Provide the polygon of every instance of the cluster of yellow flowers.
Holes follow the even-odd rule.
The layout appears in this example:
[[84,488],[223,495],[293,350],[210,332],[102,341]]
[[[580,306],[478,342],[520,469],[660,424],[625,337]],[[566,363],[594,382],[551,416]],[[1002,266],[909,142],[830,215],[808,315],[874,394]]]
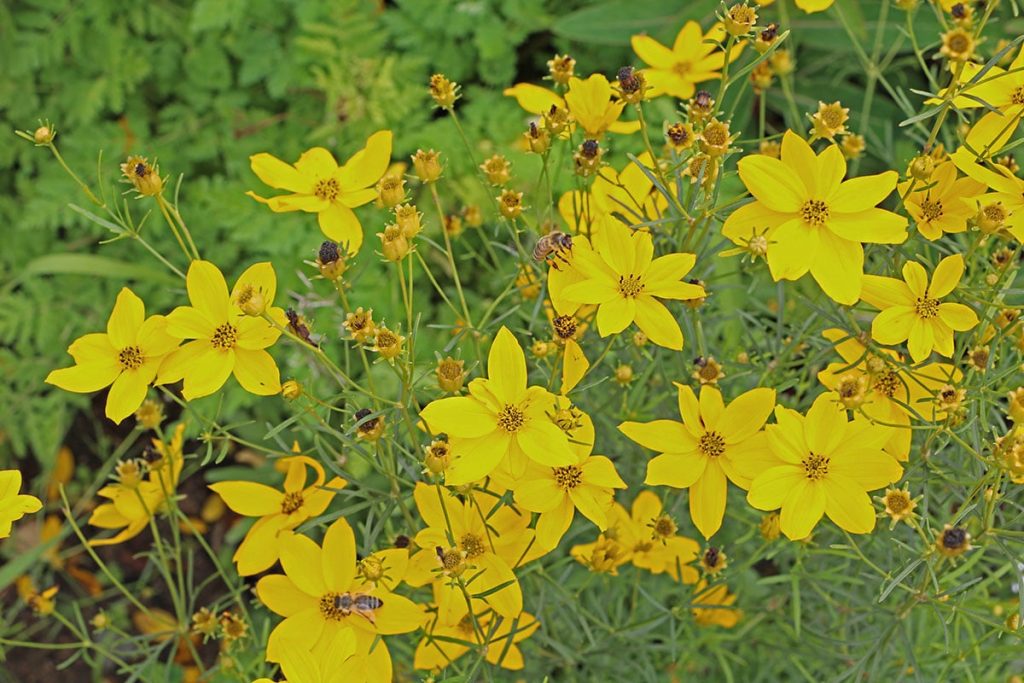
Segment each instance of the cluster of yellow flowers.
[[[219,392],[231,376],[249,393],[298,400],[326,431],[338,412],[355,417],[351,434],[377,459],[392,488],[386,516],[402,513],[405,526],[387,547],[360,547],[353,524],[330,507],[355,482],[328,474],[320,459],[298,452],[275,459],[281,486],[233,479],[208,485],[235,514],[254,520],[233,556],[238,577],[255,577],[259,601],[280,618],[266,642],[266,656],[291,681],[389,681],[394,673],[386,637],[420,631],[413,667],[436,672],[471,651],[509,670],[524,667],[519,644],[542,625],[525,607],[520,579],[529,566],[556,552],[579,513],[596,527],[596,541],[571,547],[570,556],[593,572],[615,575],[626,563],[689,586],[689,608],[697,625],[732,627],[742,616],[725,581],[726,554],[710,542],[723,526],[732,483],[761,517],[762,536],[808,542],[824,516],[848,534],[870,534],[881,516],[915,525],[917,500],[897,484],[915,459],[915,429],[952,433],[965,414],[964,372],[984,372],[992,340],[1024,337],[1014,309],[1001,303],[1020,248],[1002,248],[1004,239],[1024,240],[1024,181],[1004,151],[1024,114],[1024,48],[1006,68],[977,62],[947,34],[941,52],[949,61],[949,84],[924,102],[938,111],[930,137],[906,170],[846,177],[864,145],[840,103],[821,103],[806,130],[761,131],[758,150],[741,150],[724,101],[743,75],[761,97],[772,78],[789,79],[794,66],[778,24],[759,25],[758,8],[737,3],[707,31],[688,21],[670,48],[643,34],[631,41],[642,67],[579,78],[573,58],[557,54],[549,63],[552,89],[524,82],[506,90],[530,116],[520,147],[538,157],[546,175],[563,158],[576,186],[560,195],[530,197],[543,220],[532,221],[507,159],[497,154],[478,166],[516,265],[515,281],[486,314],[470,310],[453,245],[463,218],[443,212],[437,186],[445,171],[438,152],[419,150],[411,160],[425,200],[437,205],[441,243],[422,238],[423,216],[409,198],[403,164],[392,164],[392,132],[378,131],[343,165],[325,147],[312,147],[291,165],[267,153],[252,156],[251,170],[263,183],[288,194],[253,198],[276,212],[314,212],[325,237],[314,266],[341,298],[346,342],[361,355],[365,374],[354,378],[335,362],[300,315],[275,305],[278,281],[271,263],[255,263],[229,288],[219,267],[202,259],[156,168],[140,157],[125,162],[124,173],[140,196],[156,200],[190,263],[183,275],[189,304],[148,318],[142,300],[126,287],[118,296],[105,330],[79,338],[68,349],[76,364],[52,371],[46,381],[74,393],[108,389],[106,415],[117,423],[134,414],[147,427],[146,399],[151,387],[187,402]],[[675,353],[684,346],[684,328],[703,342],[699,310],[715,291],[716,253],[750,259],[744,276],[817,283],[809,302],[839,304],[808,324],[827,340],[831,356],[798,411],[792,383],[766,386],[751,373],[740,373],[725,391],[718,386],[725,373],[713,357],[701,356],[693,390]],[[682,535],[679,520],[652,489],[639,490],[628,511],[615,497],[628,486],[618,471],[644,451],[609,453],[587,407],[595,395],[596,374],[613,346],[659,360],[649,370],[675,382],[678,417],[625,410],[619,432],[650,453],[643,484],[686,491],[690,518],[704,544]],[[148,459],[122,461],[89,522],[118,534],[91,541],[96,546],[134,538],[170,507],[186,466],[184,421],[168,440],[155,439]],[[373,319],[372,310],[351,307],[347,281],[348,267],[365,254],[363,226],[354,209],[371,204],[391,212],[378,247],[400,286],[408,338]],[[418,368],[413,290],[415,263],[452,314],[455,342],[437,353],[435,373]],[[269,351],[283,336],[312,355],[351,403],[319,399],[314,387],[284,381]],[[20,494],[20,473],[0,471],[0,536],[40,501]],[[506,294],[534,304],[552,330],[524,349],[522,327],[499,311]],[[992,442],[992,464],[1024,484],[1024,427]],[[662,140],[653,140],[644,105],[660,96],[684,101],[679,121],[665,121]],[[983,107],[951,154],[935,141],[944,118]],[[932,538],[935,555],[955,557],[971,547],[964,528],[949,524]],[[437,106],[455,120],[461,87],[438,74],[428,86]],[[996,244],[986,290],[960,286],[980,250]],[[371,353],[392,369],[402,391],[387,397],[369,385]],[[719,191],[735,156],[738,179],[752,199],[724,200]],[[612,163],[613,135],[640,141],[644,152]],[[917,232],[925,239],[916,261],[893,249]],[[1024,388],[1011,395],[1009,416],[1024,425]],[[614,368],[614,380],[627,387],[637,380],[630,365]],[[608,341],[601,355],[589,353],[594,332]],[[832,2],[796,2],[807,11],[824,11]],[[717,95],[697,87],[717,81]],[[971,236],[968,253],[955,236]],[[320,543],[309,534],[326,524]]]

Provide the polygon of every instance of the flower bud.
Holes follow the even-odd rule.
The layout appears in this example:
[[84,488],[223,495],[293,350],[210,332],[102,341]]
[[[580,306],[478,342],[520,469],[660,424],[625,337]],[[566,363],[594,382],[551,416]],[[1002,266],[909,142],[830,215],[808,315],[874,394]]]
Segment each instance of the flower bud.
[[495,154],[490,158],[486,160],[480,166],[489,183],[494,186],[504,186],[510,179],[510,163],[504,156]]
[[442,175],[442,169],[439,159],[439,153],[433,150],[425,151],[420,149],[412,157],[415,173],[421,182],[426,183],[434,182]]
[[289,400],[293,400],[299,397],[302,393],[302,387],[296,380],[287,380],[282,385],[282,392],[281,392],[285,399]]
[[545,127],[552,136],[557,136],[567,129],[570,119],[569,112],[566,108],[553,105],[543,117]]
[[146,158],[139,156],[131,156],[120,167],[127,181],[131,183],[139,194],[145,196],[155,196],[161,193],[163,188],[163,182],[159,174],[159,169],[155,164],[150,165]]
[[401,175],[395,174],[389,174],[382,177],[376,186],[378,193],[377,203],[379,207],[390,208],[402,203],[405,199],[406,194],[405,187],[405,180]]
[[1002,202],[998,201],[984,205],[980,208],[976,216],[976,222],[980,230],[985,233],[992,233],[1000,231],[1005,227],[1005,223],[1009,216]]
[[522,201],[523,193],[504,189],[498,198],[499,208],[501,213],[505,218],[514,219],[521,215],[523,208]]
[[695,139],[694,131],[690,124],[676,123],[668,127],[665,133],[668,143],[674,151],[679,152],[685,151],[693,146]]
[[597,140],[589,139],[583,141],[574,155],[574,161],[575,173],[582,177],[588,177],[596,173],[600,166],[603,150],[601,149]]
[[724,17],[724,24],[727,31],[734,37],[741,37],[747,35],[757,20],[757,14],[755,9],[745,4],[736,4],[729,8]]
[[457,394],[462,390],[466,376],[463,360],[456,360],[449,356],[441,360],[439,360],[435,371],[439,388],[446,393]]
[[459,90],[460,86],[456,83],[451,81],[441,74],[435,74],[431,76],[429,83],[429,92],[438,107],[447,110],[451,110],[456,100],[460,98]]
[[410,252],[411,248],[407,238],[399,226],[395,224],[390,224],[385,227],[384,232],[376,234],[382,241],[382,253],[387,260],[393,262],[399,262]]
[[394,213],[396,222],[407,239],[411,239],[418,235],[422,228],[421,221],[422,215],[413,204],[402,204],[394,208]]
[[372,318],[372,309],[364,310],[363,307],[359,307],[353,312],[348,313],[343,325],[346,330],[353,339],[359,343],[365,343],[376,334],[376,326]]
[[398,356],[402,351],[405,337],[397,334],[383,325],[377,326],[372,350],[376,352],[382,357],[387,360],[391,360]]
[[930,179],[935,166],[935,160],[929,155],[924,154],[916,157],[911,161],[908,171],[909,175],[915,179],[923,183],[927,183]]
[[35,130],[33,134],[33,140],[38,145],[45,145],[51,143],[55,137],[56,132],[50,125],[42,125]]
[[625,66],[619,70],[617,76],[619,93],[622,100],[628,103],[633,104],[639,103],[645,99],[645,94],[647,89],[646,80],[643,73],[630,66]]
[[536,123],[531,122],[528,130],[524,135],[530,151],[539,154],[545,153],[550,146],[550,135],[546,128],[539,128]]
[[347,267],[343,254],[339,251],[338,244],[332,241],[324,241],[321,246],[318,253],[317,264],[323,277],[331,281],[335,281],[341,278]]
[[574,75],[574,69],[576,62],[570,55],[560,55],[556,54],[552,59],[547,61],[550,79],[559,85],[567,85],[569,81]]
[[379,440],[384,432],[384,415],[370,418],[373,411],[364,408],[357,411],[354,416],[356,423],[356,437],[362,439],[373,442]]
[[451,453],[449,443],[444,440],[433,440],[429,446],[425,447],[424,464],[427,472],[435,476],[443,473],[448,467],[451,457]]
[[775,23],[770,23],[759,33],[757,38],[754,43],[754,47],[759,53],[764,54],[776,41],[778,37],[778,32],[779,26]]

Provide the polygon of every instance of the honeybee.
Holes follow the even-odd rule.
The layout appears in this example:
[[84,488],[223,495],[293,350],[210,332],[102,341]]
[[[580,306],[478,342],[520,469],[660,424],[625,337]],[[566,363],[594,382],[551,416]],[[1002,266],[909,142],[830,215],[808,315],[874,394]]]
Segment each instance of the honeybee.
[[374,611],[382,607],[384,603],[380,598],[368,594],[347,592],[337,595],[334,599],[334,608],[340,612],[343,616],[347,616],[353,613],[358,614],[368,620],[371,624],[375,624],[375,616]]
[[557,261],[568,262],[564,252],[571,252],[573,242],[571,236],[561,231],[554,230],[538,239],[533,251],[533,258],[537,261],[546,261],[558,270]]

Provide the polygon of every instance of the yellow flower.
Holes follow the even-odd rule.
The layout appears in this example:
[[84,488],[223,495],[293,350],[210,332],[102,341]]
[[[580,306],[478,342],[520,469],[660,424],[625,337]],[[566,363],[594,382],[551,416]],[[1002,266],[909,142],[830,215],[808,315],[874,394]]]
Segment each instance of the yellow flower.
[[130,483],[118,483],[106,486],[98,491],[98,495],[111,501],[97,506],[88,521],[91,525],[104,529],[122,529],[119,533],[110,538],[90,540],[89,544],[93,547],[117,544],[135,537],[146,527],[153,516],[166,510],[167,502],[175,493],[183,465],[183,456],[182,452],[184,423],[178,423],[169,442],[153,439],[151,444],[160,458],[149,465],[148,477],[144,480]]
[[363,240],[362,226],[352,209],[374,201],[378,197],[375,185],[389,168],[392,145],[392,132],[384,129],[375,133],[369,137],[364,148],[355,153],[344,165],[339,166],[331,152],[321,146],[305,151],[293,166],[265,152],[250,157],[252,171],[266,184],[274,188],[286,190],[293,194],[264,198],[250,191],[248,195],[267,205],[275,212],[301,211],[318,214],[319,225],[326,236],[335,241],[346,245],[350,255],[358,252]]
[[775,390],[759,387],[743,394],[726,406],[719,390],[711,385],[701,386],[699,402],[691,387],[677,383],[679,410],[682,421],[658,420],[648,423],[624,422],[618,427],[626,436],[643,446],[661,453],[648,463],[645,483],[649,485],[666,485],[676,488],[689,488],[689,507],[692,520],[705,538],[710,538],[720,529],[725,512],[727,495],[727,479],[743,489],[748,489],[753,478],[771,463],[762,427],[775,406]]
[[[653,97],[664,94],[680,99],[690,98],[696,90],[695,84],[706,81],[719,79],[726,60],[725,52],[719,49],[717,45],[725,40],[726,32],[722,24],[716,23],[705,35],[696,21],[688,21],[679,32],[671,49],[646,35],[633,36],[631,42],[634,51],[640,59],[650,66],[642,71],[649,86],[648,96]],[[733,47],[728,56],[730,62],[736,59],[743,48],[741,44]]]
[[585,248],[573,249],[572,266],[581,273],[584,279],[566,287],[562,293],[565,299],[583,304],[597,304],[596,326],[602,337],[619,333],[634,322],[655,344],[677,350],[683,347],[683,335],[678,323],[666,307],[655,297],[682,300],[704,297],[703,287],[683,282],[683,278],[695,264],[695,254],[675,253],[653,259],[653,239],[649,232],[640,230],[634,231],[617,221],[609,220],[595,237],[593,251]]
[[580,426],[573,430],[570,445],[579,459],[575,464],[559,467],[530,466],[525,474],[513,485],[516,502],[525,509],[540,514],[536,527],[537,541],[542,550],[554,549],[569,527],[577,509],[603,532],[609,524],[608,513],[612,504],[615,488],[627,488],[610,459],[600,455],[591,455],[594,443],[594,427],[590,417],[579,410],[576,416]]
[[[321,661],[341,638],[350,638],[342,632],[353,631],[357,650],[365,652],[379,636],[405,633],[417,630],[425,623],[425,613],[420,605],[390,591],[381,584],[367,583],[359,576],[354,531],[344,518],[339,518],[326,531],[322,547],[305,536],[294,534],[283,537],[280,544],[280,559],[284,574],[265,575],[255,587],[259,599],[272,611],[285,618],[270,633],[266,654],[268,661],[281,661],[297,643]],[[390,670],[390,656],[386,654],[386,646],[381,640],[374,649],[383,649]],[[390,680],[373,671],[372,680]]]
[[739,622],[743,615],[742,610],[729,607],[736,602],[737,596],[729,592],[726,584],[718,584],[709,587],[706,581],[702,580],[694,586],[693,597],[691,601],[692,614],[697,625],[704,627],[711,626],[720,626],[724,628],[731,628]]
[[[966,231],[968,221],[976,212],[973,204],[965,201],[983,193],[986,187],[977,181],[967,177],[957,179],[956,165],[947,160],[934,169],[928,183],[915,183],[914,189],[904,200],[904,204],[917,226],[918,230],[926,239],[934,241],[946,233],[957,233]],[[897,185],[897,191],[902,196],[906,195],[913,181],[909,180]]]
[[564,193],[559,199],[558,206],[559,213],[572,232],[593,237],[607,218],[618,217],[630,224],[645,223],[661,219],[668,202],[664,195],[656,189],[651,179],[655,165],[649,153],[643,153],[635,162],[629,161],[619,172],[609,166],[602,166],[595,179],[589,192],[572,191]]
[[808,14],[824,11],[833,5],[835,0],[795,0],[796,6]]
[[469,594],[486,594],[484,598],[474,600],[474,608],[488,606],[500,615],[509,619],[514,618],[522,611],[523,599],[521,587],[513,571],[535,540],[535,532],[528,528],[530,516],[481,493],[475,493],[461,500],[445,489],[420,482],[415,487],[414,496],[420,515],[427,527],[416,534],[414,542],[421,549],[410,558],[406,582],[415,587],[433,582],[439,617],[444,623],[457,623],[470,610],[456,581],[464,581]]
[[894,426],[884,449],[899,460],[907,460],[911,449],[912,431],[910,427],[911,419],[919,416],[925,421],[940,422],[946,419],[946,413],[940,410],[935,397],[943,385],[960,383],[963,373],[950,364],[930,363],[906,370],[897,363],[899,356],[895,351],[886,350],[882,356],[871,355],[862,343],[841,329],[824,330],[823,335],[835,344],[835,348],[842,360],[829,365],[818,373],[818,380],[831,391],[841,391],[842,382],[862,382],[865,388],[863,400],[858,407],[867,417],[879,423]]
[[[629,560],[635,566],[656,574],[667,573],[675,580],[691,585],[698,580],[699,572],[689,564],[696,560],[700,551],[700,545],[692,539],[673,533],[667,535],[654,533],[656,529],[670,519],[667,515],[659,498],[653,491],[646,490],[640,492],[634,500],[629,513],[618,503],[613,506],[609,531],[624,548],[629,551]],[[671,529],[675,524],[668,524]]]
[[1003,165],[995,165],[991,168],[980,163],[973,153],[965,147],[961,147],[950,156],[953,162],[965,175],[983,184],[993,191],[975,198],[977,205],[981,207],[997,204],[1001,205],[1005,219],[999,223],[1017,240],[1024,240],[1024,182]]
[[585,80],[575,77],[569,78],[569,89],[564,99],[553,91],[533,84],[521,83],[504,90],[504,95],[515,97],[520,106],[528,112],[540,116],[549,114],[553,107],[560,110],[568,110],[578,125],[583,128],[588,138],[598,139],[606,132],[625,134],[636,132],[640,126],[638,121],[618,121],[626,104],[613,101],[613,89],[606,77],[600,74],[594,74]]
[[45,382],[76,393],[89,393],[111,386],[106,403],[106,416],[118,424],[138,409],[166,356],[178,345],[178,341],[167,333],[167,319],[159,314],[146,319],[144,302],[129,289],[122,287],[108,321],[106,332],[88,334],[77,339],[67,350],[77,362],[74,366],[51,371]]
[[259,395],[274,395],[281,391],[279,371],[273,359],[265,349],[275,343],[282,332],[264,318],[246,315],[238,304],[246,290],[259,291],[265,302],[266,314],[282,327],[286,320],[283,310],[272,306],[276,289],[276,277],[270,263],[258,263],[247,269],[238,280],[230,296],[222,272],[211,262],[197,260],[191,263],[187,276],[187,288],[191,306],[177,307],[167,318],[167,332],[177,339],[191,339],[168,357],[160,368],[157,384],[171,383],[184,379],[183,396],[187,401],[217,392],[232,373],[246,391]]
[[791,541],[807,538],[823,515],[827,515],[837,526],[851,533],[868,533],[874,529],[876,516],[868,491],[877,490],[899,480],[904,471],[899,463],[881,449],[889,437],[889,429],[857,417],[849,423],[844,409],[828,392],[817,398],[805,417],[793,410],[778,406],[775,412],[777,423],[765,428],[768,444],[777,462],[753,479],[747,498],[752,507],[767,511],[781,508],[780,522],[782,531]]
[[936,267],[930,283],[925,268],[918,262],[907,262],[903,268],[903,280],[893,278],[869,275],[864,276],[863,296],[865,301],[881,310],[872,323],[872,338],[881,344],[892,345],[906,341],[911,358],[916,362],[924,361],[933,350],[949,358],[954,351],[953,332],[969,330],[978,324],[978,318],[973,310],[962,304],[940,301],[955,289],[964,274],[963,256],[957,254],[944,258]]
[[42,508],[42,502],[37,498],[30,495],[19,494],[22,482],[22,473],[18,470],[0,470],[0,538],[7,538],[10,534],[13,523],[25,515],[37,512]]
[[897,175],[894,171],[842,181],[846,171],[846,162],[838,146],[831,145],[819,155],[815,154],[807,142],[791,131],[787,131],[783,138],[780,160],[759,154],[748,155],[739,161],[739,176],[756,200],[733,212],[722,227],[724,235],[740,246],[768,228],[767,261],[774,280],[798,280],[809,271],[827,295],[838,303],[852,305],[860,296],[864,256],[862,242],[892,244],[905,242],[907,219],[875,206],[895,189]]
[[533,615],[524,612],[512,619],[504,618],[492,629],[494,613],[489,610],[475,616],[477,625],[487,638],[485,642],[481,642],[480,636],[474,628],[472,619],[468,614],[454,624],[447,624],[437,619],[427,630],[428,634],[421,640],[415,652],[413,665],[415,669],[440,671],[472,649],[482,645],[487,663],[509,670],[521,670],[524,666],[523,655],[517,644],[532,635],[540,625]]
[[[309,519],[323,514],[338,490],[345,487],[347,482],[338,476],[326,483],[324,469],[317,461],[305,456],[293,456],[278,460],[288,468],[282,491],[254,481],[227,481],[210,484],[209,488],[219,494],[229,508],[240,515],[259,518],[249,530],[233,556],[239,575],[248,576],[267,570],[278,560],[281,537]],[[315,480],[307,486],[307,466],[315,472]]]
[[469,396],[457,396],[435,400],[424,408],[420,416],[433,434],[447,433],[454,456],[445,476],[448,485],[462,485],[482,479],[493,471],[507,458],[507,466],[514,475],[524,472],[528,459],[550,468],[575,464],[576,457],[569,447],[566,435],[547,416],[556,404],[556,397],[541,386],[527,386],[527,366],[522,348],[512,333],[502,326],[491,347],[488,358],[488,378],[476,378],[469,383]]
[[[281,643],[279,665],[287,683],[346,683],[369,680],[366,654],[360,657],[357,653],[358,645],[354,630],[348,629],[339,632],[329,647],[324,649],[323,656],[317,657],[307,649],[304,640],[294,640]],[[252,683],[274,683],[270,678],[257,679]]]

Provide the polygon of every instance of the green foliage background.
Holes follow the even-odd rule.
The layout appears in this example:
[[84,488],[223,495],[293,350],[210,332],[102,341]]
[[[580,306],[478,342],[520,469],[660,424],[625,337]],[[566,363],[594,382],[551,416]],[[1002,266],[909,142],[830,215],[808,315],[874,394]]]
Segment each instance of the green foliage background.
[[[156,157],[163,174],[183,178],[180,206],[204,255],[222,268],[230,280],[256,259],[275,261],[283,291],[302,290],[299,262],[314,257],[320,235],[310,216],[271,214],[243,194],[261,186],[249,170],[248,155],[266,150],[289,161],[311,145],[324,145],[343,158],[380,127],[396,130],[394,159],[405,159],[419,147],[442,149],[463,203],[485,203],[468,177],[472,169],[450,120],[433,115],[425,85],[430,74],[442,71],[465,88],[459,111],[470,139],[482,141],[477,157],[508,148],[523,129],[525,114],[500,90],[518,81],[539,81],[553,52],[571,52],[583,73],[607,73],[633,60],[628,37],[643,30],[668,43],[686,18],[708,22],[718,3],[653,0],[400,0],[382,7],[368,0],[211,0],[150,2],[25,0],[0,4],[0,130],[33,129],[44,116],[55,124],[62,151],[72,167],[116,196],[118,164],[129,153]],[[50,369],[67,364],[67,343],[86,332],[103,327],[118,288],[127,283],[156,311],[180,300],[179,284],[127,242],[98,246],[111,235],[68,205],[88,206],[87,199],[47,153],[10,135],[0,153],[0,466],[16,463],[44,477],[63,442],[94,448],[111,442],[99,399],[52,390],[41,381]],[[1009,650],[984,658],[970,636],[975,622],[918,610],[908,620],[887,620],[882,633],[867,609],[848,621],[843,607],[863,600],[862,578],[839,560],[825,569],[801,566],[803,551],[799,546],[780,550],[778,563],[796,568],[772,580],[742,582],[738,587],[750,604],[766,606],[732,632],[700,631],[687,647],[715,653],[700,663],[727,680],[740,670],[748,680],[821,680],[830,666],[850,679],[898,670],[908,680],[937,680],[912,673],[923,667],[950,680],[970,680],[972,663],[982,672],[975,680],[999,680],[1019,658]],[[908,89],[928,87],[894,10],[878,33],[882,1],[841,0],[837,3],[865,45],[878,38],[885,76],[869,106],[863,91],[878,75],[867,75],[852,41],[831,14],[791,17],[799,70],[797,101],[801,112],[815,109],[818,94],[851,107],[852,130],[866,135],[869,149],[860,169],[901,168],[920,145],[919,132],[898,127],[919,108]],[[556,630],[538,635],[550,656],[535,668],[563,680],[665,680],[665,670],[631,660],[630,642],[643,657],[679,660],[671,594],[648,592],[639,582],[628,589],[643,596],[654,616],[621,632],[613,627],[628,618],[603,588],[589,591],[574,614],[541,614]],[[279,404],[235,392],[227,394],[221,415],[256,415],[256,422],[278,422]],[[571,561],[566,557],[531,584],[540,605],[562,589]],[[968,664],[930,667],[927,662],[883,660],[889,646]],[[807,124],[800,119],[769,91],[771,114],[794,128]],[[729,353],[742,349],[742,319],[721,331]],[[800,580],[814,599],[827,613],[801,612]],[[916,33],[934,41],[939,26],[922,11]],[[362,271],[359,287],[371,293],[383,269]],[[741,103],[733,129],[744,130],[754,114]],[[161,229],[146,234],[169,254],[174,247]],[[1023,31],[1020,19],[1001,25],[1007,38]],[[438,343],[422,343],[421,348],[441,348],[447,331],[436,331]],[[746,294],[723,290],[721,304]],[[802,659],[814,649],[822,650],[818,662]],[[530,169],[527,158],[512,157],[518,168]],[[769,619],[772,631],[755,629]]]

